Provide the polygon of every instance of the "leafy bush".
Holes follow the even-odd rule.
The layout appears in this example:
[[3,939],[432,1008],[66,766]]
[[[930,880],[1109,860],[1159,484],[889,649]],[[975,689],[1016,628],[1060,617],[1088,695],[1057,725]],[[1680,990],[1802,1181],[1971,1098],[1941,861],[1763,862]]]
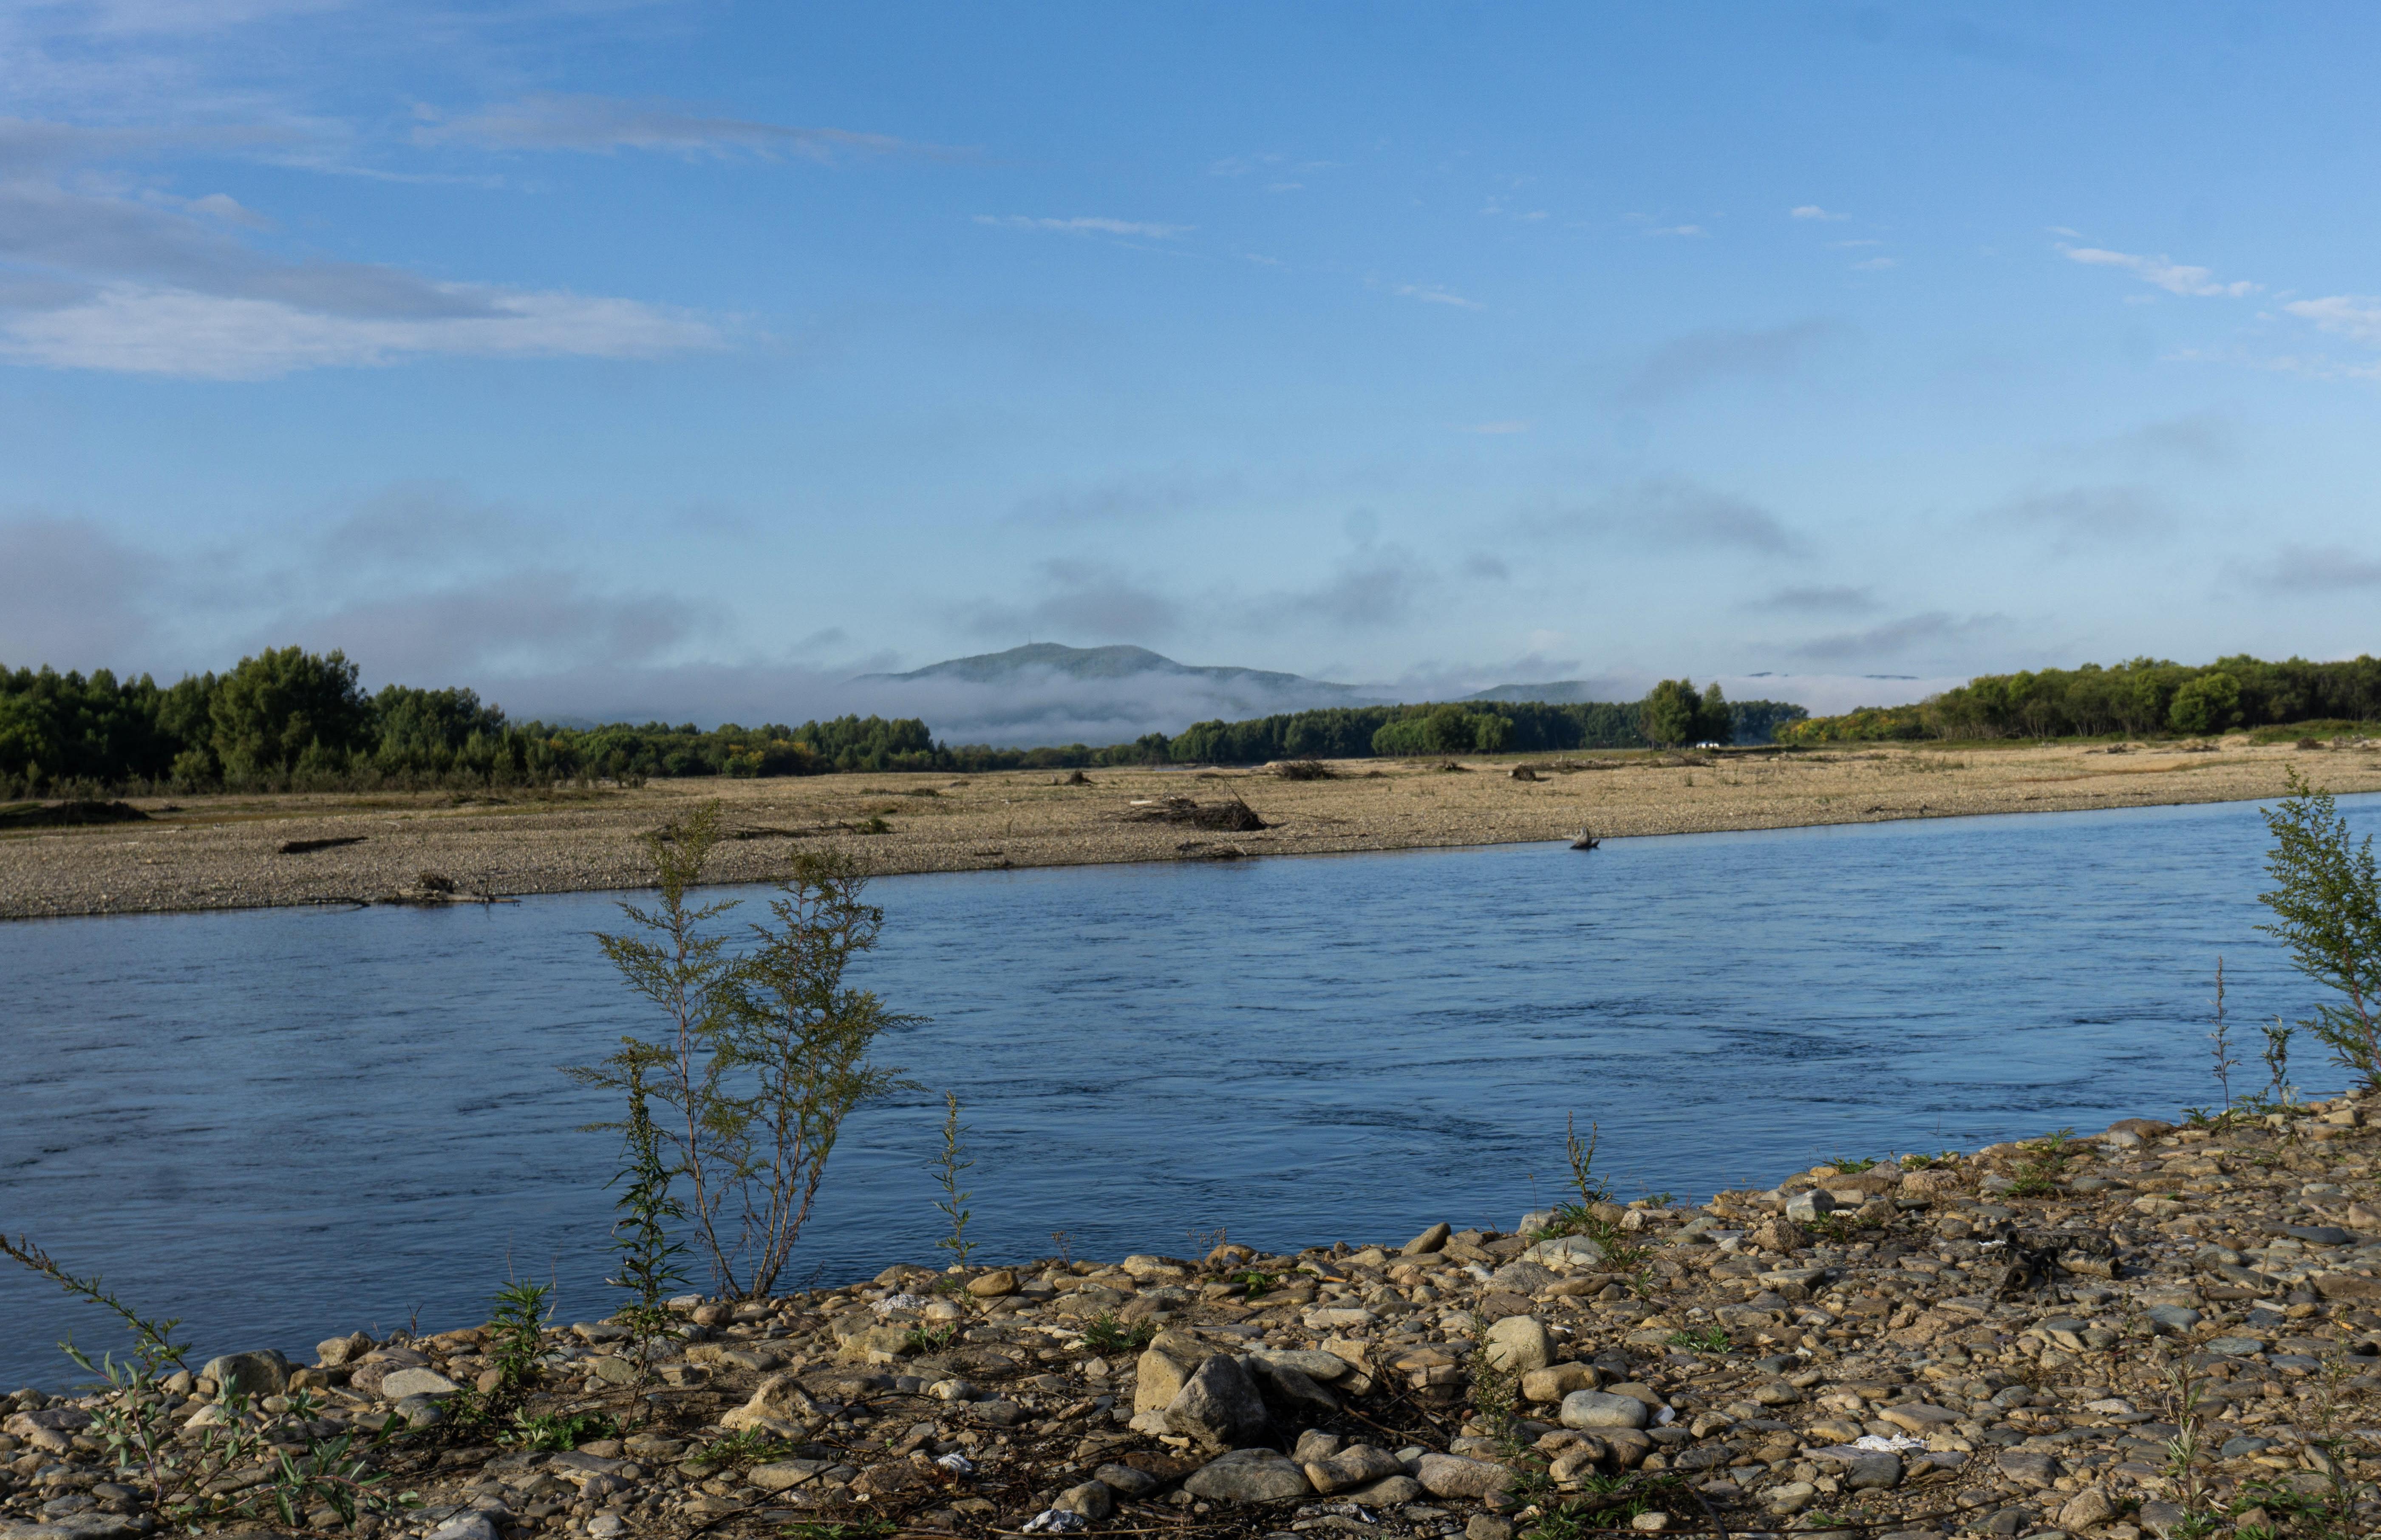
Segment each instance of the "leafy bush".
[[[2311,785],[2293,769],[2288,778],[2289,796],[2263,814],[2277,843],[2266,864],[2277,886],[2260,898],[2274,912],[2276,923],[2259,927],[2285,942],[2300,972],[2338,992],[2344,1004],[2320,1003],[2302,1024],[2331,1049],[2335,1062],[2362,1075],[2367,1087],[2381,1087],[2381,887],[2371,837],[2354,844],[2330,794]],[[2277,1051],[2287,1053],[2285,1035]]]

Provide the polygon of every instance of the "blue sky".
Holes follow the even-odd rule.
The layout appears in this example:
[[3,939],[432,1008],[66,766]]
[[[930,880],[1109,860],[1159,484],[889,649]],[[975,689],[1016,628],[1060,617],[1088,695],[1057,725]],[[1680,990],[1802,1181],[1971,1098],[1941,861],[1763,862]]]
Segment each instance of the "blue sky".
[[1034,641],[1142,643],[1176,655],[1446,693],[1514,678],[1775,678],[1818,707],[1899,698],[1972,672],[2153,654],[2352,655],[2374,645],[2381,284],[2369,78],[2381,13],[2353,6],[993,6],[556,4],[445,8],[297,0],[18,1],[0,31],[0,661],[179,673],[286,640],[348,649],[372,682],[474,683],[515,710],[801,717],[854,674]]

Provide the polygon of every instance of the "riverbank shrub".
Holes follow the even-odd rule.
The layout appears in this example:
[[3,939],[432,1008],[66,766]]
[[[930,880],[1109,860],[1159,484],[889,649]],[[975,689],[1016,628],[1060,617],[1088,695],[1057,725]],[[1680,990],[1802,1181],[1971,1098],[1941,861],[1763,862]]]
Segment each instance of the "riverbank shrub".
[[[2277,886],[2259,898],[2275,915],[2275,923],[2258,927],[2286,944],[2300,972],[2336,992],[2339,1002],[2319,1002],[2301,1025],[2331,1049],[2334,1062],[2361,1075],[2368,1088],[2381,1088],[2381,884],[2371,837],[2354,844],[2331,794],[2314,786],[2292,769],[2288,779],[2289,795],[2263,814],[2276,842],[2266,866]],[[2276,1067],[2272,1077],[2280,1087],[2287,1069]],[[2287,1056],[2286,1033],[2273,1051]]]
[[849,987],[844,976],[852,959],[876,946],[884,911],[862,901],[866,874],[851,858],[835,853],[800,856],[769,904],[772,922],[746,925],[739,950],[720,923],[740,901],[689,902],[720,836],[718,805],[708,802],[690,817],[644,837],[660,898],[651,908],[620,904],[634,930],[596,938],[628,986],[657,1008],[663,1030],[656,1037],[622,1036],[620,1050],[599,1064],[568,1070],[580,1082],[613,1091],[630,1100],[629,1122],[604,1126],[635,1134],[638,1106],[660,1105],[666,1116],[645,1119],[672,1182],[686,1192],[676,1213],[691,1225],[721,1292],[748,1299],[771,1293],[810,1216],[843,1122],[858,1105],[910,1083],[871,1057],[879,1035],[919,1020],[889,1012],[875,993]]

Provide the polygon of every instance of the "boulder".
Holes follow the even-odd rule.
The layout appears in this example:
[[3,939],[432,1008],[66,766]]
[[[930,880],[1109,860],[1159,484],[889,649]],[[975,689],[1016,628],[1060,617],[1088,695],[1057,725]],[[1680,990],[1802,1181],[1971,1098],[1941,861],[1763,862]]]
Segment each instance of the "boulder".
[[1284,1421],[1293,1424],[1302,1421],[1321,1421],[1335,1415],[1341,1409],[1338,1399],[1299,1368],[1277,1360],[1251,1358],[1246,1361],[1266,1404],[1281,1413]]
[[[1257,1386],[1247,1369],[1237,1359],[1218,1353],[1198,1368],[1165,1409],[1165,1420],[1172,1432],[1218,1449],[1239,1449],[1264,1435],[1270,1420]],[[1295,1473],[1295,1468],[1284,1458],[1281,1462]],[[1301,1489],[1305,1484],[1302,1473],[1297,1477]]]
[[316,1350],[318,1364],[323,1367],[338,1367],[347,1365],[371,1350],[373,1341],[366,1333],[357,1332],[345,1337],[327,1339],[318,1344]]
[[1796,1224],[1808,1225],[1833,1212],[1838,1205],[1832,1194],[1825,1189],[1814,1189],[1791,1194],[1785,1203],[1784,1216]]
[[1003,1268],[985,1273],[971,1280],[966,1287],[968,1294],[979,1298],[1000,1298],[1014,1294],[1019,1291],[1020,1282],[1014,1270]]
[[2099,1488],[2087,1486],[2079,1491],[2057,1509],[2056,1521],[2058,1527],[2071,1534],[2083,1532],[2106,1522],[2115,1515],[2115,1509],[2105,1493]]
[[461,1388],[457,1383],[432,1370],[425,1368],[404,1368],[389,1374],[382,1380],[380,1393],[383,1398],[395,1401],[418,1397],[441,1397],[454,1394]]
[[[252,1398],[286,1392],[291,1363],[279,1351],[264,1350],[215,1357],[203,1366],[200,1376],[215,1381],[219,1394],[236,1394]],[[446,1390],[457,1388],[448,1383]]]
[[1370,1445],[1354,1445],[1303,1466],[1304,1475],[1318,1493],[1329,1494],[1404,1473],[1403,1464],[1392,1454]]
[[1484,1347],[1489,1363],[1497,1368],[1524,1374],[1546,1368],[1552,1362],[1557,1344],[1547,1327],[1534,1317],[1515,1314],[1497,1321],[1485,1333]]
[[1574,1363],[1552,1364],[1524,1373],[1521,1379],[1521,1393],[1526,1399],[1535,1402],[1558,1402],[1573,1391],[1598,1388],[1599,1374],[1592,1364]]
[[1115,1506],[1115,1493],[1111,1486],[1098,1480],[1092,1480],[1071,1487],[1061,1493],[1052,1505],[1059,1511],[1078,1514],[1095,1525],[1108,1518]]
[[733,1410],[721,1418],[721,1425],[730,1433],[754,1431],[769,1433],[788,1443],[810,1439],[831,1420],[818,1408],[791,1374],[775,1374],[761,1382],[744,1406]]
[[1413,1475],[1428,1492],[1438,1497],[1479,1499],[1505,1490],[1512,1479],[1512,1473],[1494,1462],[1427,1452],[1417,1461]]
[[1433,1225],[1406,1244],[1401,1250],[1401,1254],[1407,1256],[1431,1255],[1444,1248],[1451,1233],[1450,1226],[1443,1222]]
[[[1183,1489],[1196,1498],[1238,1503],[1266,1503],[1302,1499],[1313,1494],[1304,1473],[1288,1459],[1273,1449],[1247,1448],[1229,1451],[1194,1473],[1183,1484]],[[1231,1363],[1229,1359],[1219,1358],[1210,1363]]]
[[1180,1392],[1197,1367],[1196,1362],[1187,1362],[1154,1345],[1142,1354],[1137,1363],[1133,1409],[1136,1413],[1164,1410]]
[[1163,1485],[1163,1481],[1153,1473],[1127,1465],[1109,1463],[1099,1466],[1093,1473],[1094,1479],[1107,1485],[1119,1496],[1131,1499],[1147,1497]]
[[1566,1395],[1561,1400],[1560,1420],[1565,1427],[1583,1429],[1642,1429],[1649,1418],[1649,1410],[1644,1402],[1630,1396],[1581,1388]]

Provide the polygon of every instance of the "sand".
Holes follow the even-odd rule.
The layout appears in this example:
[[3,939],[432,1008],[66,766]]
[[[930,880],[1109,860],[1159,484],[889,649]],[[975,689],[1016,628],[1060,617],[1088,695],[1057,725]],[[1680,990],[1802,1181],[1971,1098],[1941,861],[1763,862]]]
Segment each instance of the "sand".
[[[1467,757],[1457,771],[1429,761],[1340,761],[1331,779],[1296,782],[1266,770],[1093,770],[1075,784],[1069,772],[839,776],[758,780],[693,779],[547,793],[230,796],[135,800],[150,822],[0,834],[0,919],[369,901],[425,891],[424,874],[491,897],[643,886],[649,869],[638,837],[716,798],[730,833],[710,869],[718,881],[769,880],[796,850],[836,848],[862,854],[883,874],[1131,862],[1227,859],[1566,839],[1585,825],[1606,838],[1894,820],[2265,799],[2278,795],[2291,765],[2336,793],[2381,790],[2381,747],[2256,746],[2239,737],[2216,745],[1877,747],[1797,752],[1752,750],[1691,755],[1630,752]],[[1170,796],[1211,804],[1239,797],[1270,826],[1241,833],[1135,820],[1136,802]],[[284,854],[291,841],[353,838],[357,843]]]

